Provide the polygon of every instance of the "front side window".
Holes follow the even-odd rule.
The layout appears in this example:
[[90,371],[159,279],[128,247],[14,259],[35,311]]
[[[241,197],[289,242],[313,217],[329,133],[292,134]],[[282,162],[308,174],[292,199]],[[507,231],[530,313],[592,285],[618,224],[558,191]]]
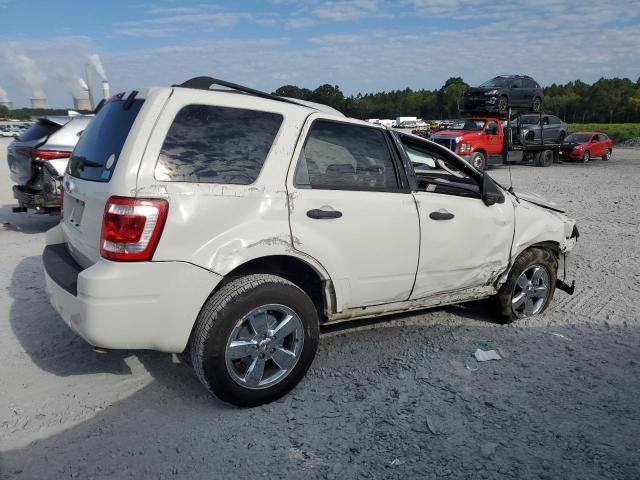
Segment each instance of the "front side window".
[[235,108],[201,105],[187,105],[180,110],[171,126],[163,144],[155,169],[155,179],[165,181],[248,185],[253,183],[257,178],[283,121],[282,115],[275,113]]
[[302,188],[323,189],[386,190],[398,190],[398,183],[393,161],[385,137],[385,132],[380,129],[328,121],[316,121],[312,126],[300,157],[295,176],[295,185]]

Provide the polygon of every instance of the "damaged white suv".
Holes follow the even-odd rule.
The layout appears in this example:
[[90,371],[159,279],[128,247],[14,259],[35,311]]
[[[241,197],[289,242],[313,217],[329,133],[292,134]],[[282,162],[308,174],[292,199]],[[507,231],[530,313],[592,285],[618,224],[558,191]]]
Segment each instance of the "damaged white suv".
[[[66,323],[91,345],[107,349],[148,349],[186,354],[200,380],[215,395],[236,405],[250,406],[272,401],[292,389],[304,376],[316,353],[321,324],[494,297],[497,321],[507,322],[544,311],[558,287],[571,293],[572,288],[557,278],[558,267],[579,236],[574,222],[557,209],[509,192],[448,150],[426,140],[346,117],[327,107],[274,96],[208,77],[198,77],[178,86],[128,92],[109,99],[83,133],[72,155],[64,181],[64,209],[61,223],[48,232],[43,258],[49,299]],[[226,89],[209,90],[214,83]]]

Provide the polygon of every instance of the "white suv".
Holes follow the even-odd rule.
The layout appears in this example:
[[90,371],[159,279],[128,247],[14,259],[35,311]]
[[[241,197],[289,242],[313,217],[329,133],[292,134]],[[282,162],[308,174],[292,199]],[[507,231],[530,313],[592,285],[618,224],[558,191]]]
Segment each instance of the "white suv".
[[[198,77],[181,85],[120,94],[107,102],[81,136],[64,177],[64,206],[62,222],[48,233],[43,258],[51,303],[68,325],[91,345],[107,349],[149,349],[186,354],[203,384],[222,400],[246,407],[272,401],[289,391],[301,380],[315,356],[321,324],[431,307],[494,296],[497,321],[509,321],[544,311],[557,288],[573,290],[557,277],[558,266],[578,238],[575,223],[551,205],[507,191],[447,149],[419,137],[399,133],[345,116],[327,107],[274,96],[207,77]],[[212,84],[226,86],[226,90],[208,90]],[[417,175],[412,162],[422,165]]]

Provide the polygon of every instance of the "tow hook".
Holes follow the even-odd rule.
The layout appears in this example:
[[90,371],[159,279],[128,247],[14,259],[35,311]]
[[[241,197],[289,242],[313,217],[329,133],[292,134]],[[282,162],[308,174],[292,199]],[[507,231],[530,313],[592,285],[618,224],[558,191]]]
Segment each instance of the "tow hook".
[[570,286],[562,280],[560,279],[556,279],[556,288],[561,290],[568,294],[569,295],[573,295],[573,294],[575,290],[575,280],[572,281]]

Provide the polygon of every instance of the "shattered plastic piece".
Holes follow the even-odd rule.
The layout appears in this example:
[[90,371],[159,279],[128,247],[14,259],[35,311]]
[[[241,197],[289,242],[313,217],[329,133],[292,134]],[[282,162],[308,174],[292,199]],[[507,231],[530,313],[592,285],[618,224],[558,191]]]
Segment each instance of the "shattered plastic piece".
[[483,351],[485,350],[477,349],[474,354],[475,357],[478,362],[480,362],[492,360],[501,360],[502,358],[497,354],[495,350]]
[[551,332],[551,336],[552,335],[559,337],[568,341],[570,341],[572,340],[568,337],[560,333],[555,332]]
[[390,467],[394,467],[403,465],[406,461],[402,459],[396,457],[395,459],[391,461],[389,465]]

